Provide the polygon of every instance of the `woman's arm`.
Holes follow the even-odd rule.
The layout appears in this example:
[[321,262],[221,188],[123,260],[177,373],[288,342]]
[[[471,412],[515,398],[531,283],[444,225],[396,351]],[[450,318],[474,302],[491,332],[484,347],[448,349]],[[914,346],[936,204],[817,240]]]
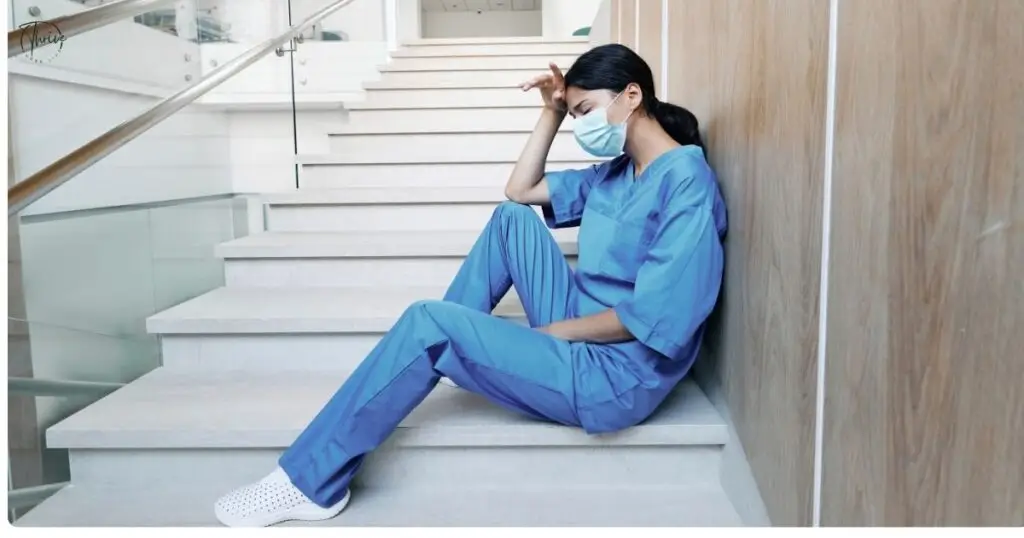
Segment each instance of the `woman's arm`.
[[528,140],[513,170],[505,189],[505,194],[509,200],[524,204],[537,205],[542,205],[550,202],[548,187],[544,179],[545,165],[552,142],[566,114],[549,108],[544,108],[541,116],[534,130]]
[[544,106],[542,115],[527,142],[515,166],[506,186],[505,193],[509,200],[523,204],[542,205],[550,203],[548,188],[544,178],[546,160],[553,140],[566,115],[564,78],[560,69],[556,64],[549,63],[550,73],[538,76],[520,86],[524,92],[536,88],[540,91]]
[[609,309],[597,314],[556,322],[546,327],[542,327],[537,330],[555,337],[571,341],[580,341],[604,344],[616,343],[630,341],[635,339],[622,323],[613,309]]

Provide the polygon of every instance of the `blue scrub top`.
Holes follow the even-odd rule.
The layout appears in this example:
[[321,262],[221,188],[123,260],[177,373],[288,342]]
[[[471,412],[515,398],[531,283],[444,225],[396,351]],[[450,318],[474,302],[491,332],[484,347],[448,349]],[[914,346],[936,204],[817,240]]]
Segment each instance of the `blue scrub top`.
[[[716,179],[699,146],[682,146],[660,156],[635,180],[632,160],[625,155],[586,169],[546,173],[551,203],[543,208],[546,221],[550,228],[579,227],[579,256],[575,273],[577,317],[592,315],[611,308],[638,342],[611,346],[628,356],[651,367],[646,373],[662,372],[674,381],[683,376],[696,359],[705,321],[717,301],[723,273],[723,251],[721,241],[727,229],[726,212]],[[665,358],[673,365],[665,369]]]

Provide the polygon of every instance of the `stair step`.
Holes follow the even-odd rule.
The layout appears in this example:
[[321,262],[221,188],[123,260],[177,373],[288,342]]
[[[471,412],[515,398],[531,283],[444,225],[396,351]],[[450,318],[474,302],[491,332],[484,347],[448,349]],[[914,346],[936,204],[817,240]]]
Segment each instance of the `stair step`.
[[270,207],[280,206],[357,205],[398,204],[409,205],[438,204],[497,203],[506,200],[502,188],[497,185],[487,186],[444,187],[418,187],[399,189],[366,187],[346,189],[333,189],[317,190],[307,189],[291,192],[266,194],[263,199]]
[[[443,70],[417,71],[397,70],[390,67],[382,72],[382,80],[389,84],[418,87],[427,86],[436,88],[453,87],[459,88],[476,86],[493,87],[498,86],[515,87],[539,74],[543,73],[543,69],[539,70],[535,68],[521,69],[463,70]],[[566,71],[569,66],[563,66]]]
[[[217,253],[225,259],[226,284],[230,287],[367,287],[376,288],[398,285],[410,286],[445,287],[451,282],[479,234],[479,230],[411,230],[413,223],[400,224],[406,228],[387,231],[373,230],[318,232],[271,232],[238,239],[218,246]],[[565,229],[552,234],[569,258],[570,266],[575,263],[577,229]],[[343,221],[329,210],[322,211],[312,210],[317,213],[318,222],[300,224],[290,221],[292,226],[329,228]],[[489,215],[490,210],[485,207],[478,216],[481,230]],[[271,217],[271,225],[288,227],[288,221]],[[471,218],[472,211],[458,212],[465,219]]]
[[[343,232],[348,234],[390,231],[463,231],[479,233],[490,219],[496,207],[505,200],[502,186],[488,186],[466,187],[359,188],[318,190],[309,189],[266,196],[267,210],[266,222],[267,230],[275,232]],[[577,235],[577,230],[554,230],[555,236],[570,239]],[[535,206],[534,210],[540,217],[541,209]]]
[[[303,189],[329,189],[371,187],[406,188],[428,186],[453,187],[489,185],[503,188],[514,167],[514,161],[491,163],[432,163],[394,164],[352,164],[341,161],[336,156],[325,154],[321,155],[299,155],[296,161],[302,165],[300,180]],[[581,161],[548,161],[546,169],[550,171],[585,168],[599,162],[592,159]]]
[[571,43],[542,43],[520,44],[514,46],[492,45],[441,45],[404,47],[391,53],[391,58],[454,58],[468,56],[472,57],[489,56],[505,56],[509,55],[551,57],[561,55],[581,55],[591,47],[585,42],[573,42]]
[[[602,527],[617,526],[630,527],[737,526],[743,524],[720,487],[663,488],[654,499],[623,486],[610,489],[580,488],[499,490],[487,489],[456,489],[437,486],[423,489],[365,488],[355,490],[350,505],[337,518],[317,523],[285,522],[281,527],[542,527],[571,526]],[[211,506],[225,492],[223,488],[208,485],[204,487],[150,487],[142,490],[69,486],[17,521],[16,527],[203,527],[218,526]]]
[[482,55],[478,56],[460,55],[444,57],[401,57],[395,58],[389,63],[379,68],[382,72],[405,71],[471,70],[516,69],[535,69],[539,74],[546,71],[550,62],[563,66],[571,66],[579,55],[575,54],[560,54],[547,56],[514,54],[512,55]]
[[[479,235],[479,231],[432,231],[428,232],[398,231],[393,232],[381,231],[361,233],[295,233],[277,232],[258,234],[241,238],[218,245],[217,255],[226,259],[294,259],[311,258],[369,258],[373,259],[390,258],[464,258]],[[575,255],[577,251],[577,242],[556,238],[566,255]]]
[[[417,82],[400,81],[367,87],[365,99],[346,103],[346,108],[353,111],[364,110],[408,110],[431,109],[488,109],[511,108],[527,114],[526,108],[531,109],[530,114],[535,117],[539,114],[541,105],[540,96],[535,92],[524,92],[515,85],[505,84],[498,86],[481,82],[476,87],[470,82],[457,87],[445,87],[432,84],[421,84]],[[425,85],[430,87],[418,88]]]
[[[536,125],[541,114],[539,106],[522,107],[390,109],[357,109],[348,111],[348,123],[332,127],[328,134],[414,134],[437,133],[498,132],[532,132]],[[574,121],[570,116],[562,123],[560,130],[570,133]]]
[[[488,133],[438,133],[416,134],[368,134],[336,135],[329,137],[329,150],[339,161],[354,164],[393,163],[451,163],[474,162],[513,162],[518,159],[529,137],[530,132],[515,132],[511,133],[492,132]],[[565,161],[585,161],[593,158],[578,145],[571,132],[560,132],[555,136],[549,151],[549,159]]]
[[[632,503],[644,508],[669,503],[679,514],[679,495],[714,501],[687,517],[705,517],[711,509],[717,516],[706,521],[736,525],[733,509],[718,485],[722,447],[728,440],[728,427],[694,382],[686,379],[646,422],[615,434],[586,435],[582,430],[538,421],[503,409],[472,393],[439,385],[384,444],[366,460],[353,488],[357,502],[378,504],[376,494],[389,498],[413,496],[422,502],[441,494],[449,497],[499,495],[513,515],[508,525],[537,511],[530,499],[543,492],[560,494],[548,499],[561,507],[551,515],[594,518],[593,506],[578,506],[579,494],[587,491],[620,498],[615,506]],[[346,378],[349,372],[256,373],[247,371],[184,373],[161,367],[49,429],[48,446],[70,449],[73,486],[60,492],[21,522],[25,525],[89,524],[140,525],[161,517],[160,523],[183,524],[193,512],[208,514],[215,499],[232,488],[256,480],[274,466],[281,451],[290,444]],[[330,524],[353,524],[355,510]],[[383,514],[379,524],[394,524],[402,520]],[[129,509],[134,498],[147,499],[146,506]],[[510,513],[503,510],[486,510],[490,516]],[[451,519],[452,523],[467,524],[475,520]]]
[[[296,261],[265,265],[243,268],[250,273],[239,277],[228,276],[229,286],[212,291],[154,315],[147,320],[148,332],[160,335],[163,365],[178,371],[217,371],[239,369],[252,371],[341,370],[354,368],[373,348],[409,306],[418,300],[443,298],[448,282],[432,286],[412,287],[408,271],[417,271],[438,282],[445,278],[450,281],[461,260],[453,259],[451,264],[418,264],[413,260],[391,267],[372,261],[355,267],[366,274],[361,279],[348,276],[356,273],[351,266],[333,264],[304,267]],[[496,306],[494,314],[519,324],[527,325],[522,305],[513,289]],[[271,285],[258,288],[242,286],[258,279]],[[353,281],[367,281],[366,287],[353,288]],[[391,279],[391,283],[373,283],[374,277],[380,281]],[[231,283],[240,279],[243,285]],[[295,272],[301,276],[290,279]]]
[[447,38],[424,38],[408,40],[401,43],[403,48],[412,48],[453,45],[458,46],[470,45],[474,46],[507,45],[518,47],[535,44],[546,45],[577,45],[589,43],[589,36],[575,36],[563,38],[554,38],[539,36],[510,36],[508,37],[469,37]]
[[[219,288],[147,318],[147,331],[156,334],[318,334],[373,334],[378,336],[390,329],[405,310],[416,301],[443,298],[445,287],[391,287],[387,288],[335,287],[300,288],[296,287],[252,288],[227,286]],[[522,307],[513,294],[495,309],[495,315],[506,317],[522,317]]]
[[[315,372],[255,373],[242,371],[191,373],[159,368],[50,428],[47,432],[48,447],[75,449],[155,449],[286,448],[347,378],[348,372]],[[692,380],[685,380],[650,419],[642,424],[614,434],[588,435],[579,429],[543,422],[505,410],[468,391],[440,386],[400,425],[390,447],[578,447],[722,445],[728,440],[727,426],[713,406]]]

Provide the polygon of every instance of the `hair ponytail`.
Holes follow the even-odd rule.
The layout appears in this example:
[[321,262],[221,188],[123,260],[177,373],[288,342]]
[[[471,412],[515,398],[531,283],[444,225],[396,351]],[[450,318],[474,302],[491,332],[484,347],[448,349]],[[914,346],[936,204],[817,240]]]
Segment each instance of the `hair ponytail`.
[[700,147],[706,156],[706,150],[699,131],[699,121],[693,113],[682,107],[670,103],[664,102],[653,97],[650,106],[650,113],[667,133],[678,143],[682,145],[694,145]]
[[660,101],[656,98],[653,75],[649,66],[642,58],[629,48],[620,44],[609,44],[593,48],[579,57],[565,75],[565,84],[585,90],[608,90],[617,94],[622,92],[629,84],[637,84],[640,88],[643,98],[640,108],[645,114],[656,119],[663,129],[677,142],[682,145],[696,145],[707,155],[699,130],[699,123],[695,115],[683,107]]

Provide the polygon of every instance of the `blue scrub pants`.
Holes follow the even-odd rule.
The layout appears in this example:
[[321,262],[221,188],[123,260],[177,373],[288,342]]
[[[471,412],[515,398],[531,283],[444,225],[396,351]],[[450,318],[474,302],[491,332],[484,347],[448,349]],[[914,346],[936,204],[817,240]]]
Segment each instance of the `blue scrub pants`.
[[[328,507],[342,498],[365,455],[379,446],[433,389],[442,375],[508,409],[540,419],[575,426],[582,425],[577,399],[574,366],[581,359],[573,344],[489,314],[513,284],[523,304],[532,327],[543,326],[573,316],[576,292],[573,274],[556,242],[531,207],[505,202],[499,206],[454,279],[443,301],[422,301],[411,305],[279,461],[297,488],[318,505]],[[603,430],[624,428],[640,421],[661,401],[633,402],[637,407]]]

